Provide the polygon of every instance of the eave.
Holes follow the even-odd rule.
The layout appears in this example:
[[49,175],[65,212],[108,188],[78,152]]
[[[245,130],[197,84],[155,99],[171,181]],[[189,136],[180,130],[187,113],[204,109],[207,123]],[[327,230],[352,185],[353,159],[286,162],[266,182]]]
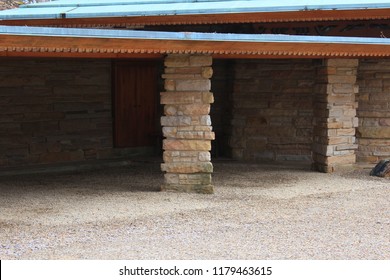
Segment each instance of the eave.
[[348,57],[352,58],[365,57],[390,57],[390,39],[368,38],[352,38],[305,36],[232,34],[193,33],[103,30],[60,28],[8,27],[0,27],[0,57],[63,57],[86,58],[123,58],[146,57],[159,57],[169,54],[207,54],[217,58],[309,58]]
[[163,25],[180,25],[203,24],[218,24],[241,23],[260,23],[283,22],[302,22],[325,21],[360,20],[367,20],[390,19],[390,13],[389,9],[362,9],[360,10],[307,10],[283,12],[260,12],[238,13],[204,14],[176,15],[127,16],[113,17],[95,17],[73,18],[25,19],[6,19],[0,20],[0,25],[19,26],[40,26],[63,27],[129,27]]

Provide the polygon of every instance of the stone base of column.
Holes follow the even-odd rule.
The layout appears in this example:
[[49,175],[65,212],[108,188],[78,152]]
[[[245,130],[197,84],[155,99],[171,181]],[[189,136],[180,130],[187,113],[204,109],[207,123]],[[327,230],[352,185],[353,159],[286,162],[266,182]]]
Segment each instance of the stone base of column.
[[214,194],[214,186],[212,185],[184,185],[180,184],[176,185],[172,184],[165,184],[161,186],[161,191],[166,191],[190,193],[210,194]]
[[351,154],[338,156],[326,156],[318,154],[313,154],[313,158],[315,162],[312,163],[312,170],[313,170],[325,173],[330,173],[341,170],[352,169],[356,164],[356,156],[355,154]]
[[333,165],[324,165],[317,163],[312,163],[311,168],[311,170],[320,172],[325,173],[331,173],[346,170],[352,170],[356,167],[356,163],[345,164]]
[[191,192],[209,194],[214,193],[214,189],[212,183],[212,178],[211,174],[213,170],[213,166],[211,162],[204,162],[195,164],[189,163],[164,163],[161,165],[161,169],[166,172],[164,175],[165,184],[161,188],[162,191]]

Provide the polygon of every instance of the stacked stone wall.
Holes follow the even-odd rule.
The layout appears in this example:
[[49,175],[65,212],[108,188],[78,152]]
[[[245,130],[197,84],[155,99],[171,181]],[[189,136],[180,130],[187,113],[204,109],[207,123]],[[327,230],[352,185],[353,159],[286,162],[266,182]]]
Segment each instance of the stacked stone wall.
[[358,120],[356,116],[356,112],[358,105],[356,98],[359,88],[356,82],[357,69],[359,60],[355,59],[327,59],[317,68],[317,80],[315,88],[314,111],[314,120],[313,157],[315,169],[324,172],[332,172],[338,167],[344,165],[350,165],[356,163],[356,156],[355,151],[357,147],[355,133],[355,129],[358,125]]
[[386,159],[390,158],[390,59],[362,59],[359,64],[358,81],[360,88],[358,98],[359,104],[359,108],[357,113],[359,118],[359,127],[357,133],[358,141],[357,162],[376,163],[382,159]]
[[313,60],[236,60],[234,68],[233,111],[231,145],[233,158],[237,159],[261,161],[265,160],[278,161],[290,160],[299,161],[311,161],[311,157],[313,134],[313,96],[317,62]]
[[113,156],[111,92],[111,62],[107,60],[84,60],[2,59],[0,65],[0,167],[87,160],[105,158]]
[[193,55],[170,55],[165,58],[165,72],[162,77],[165,81],[165,91],[161,93],[161,104],[164,104],[164,116],[160,119],[164,138],[163,143],[163,156],[164,162],[161,167],[165,174],[165,183],[161,190],[169,190],[191,192],[212,193],[211,176],[213,169],[211,161],[211,142],[215,137],[212,130],[210,114],[210,104],[214,102],[210,79],[213,73],[212,66],[212,60],[211,56]]

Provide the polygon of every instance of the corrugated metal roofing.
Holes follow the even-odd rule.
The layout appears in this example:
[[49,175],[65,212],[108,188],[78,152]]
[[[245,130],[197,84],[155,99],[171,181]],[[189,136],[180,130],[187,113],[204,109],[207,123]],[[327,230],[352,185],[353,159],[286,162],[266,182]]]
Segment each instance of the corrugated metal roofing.
[[279,35],[253,34],[231,34],[209,33],[183,32],[169,32],[147,31],[125,30],[120,30],[69,28],[54,28],[7,26],[0,26],[0,35],[17,35],[61,37],[103,38],[130,39],[167,40],[200,41],[246,42],[283,43],[315,43],[338,44],[352,44],[375,45],[390,45],[390,39],[384,38],[339,37],[315,36]]
[[106,0],[61,0],[50,2],[24,5],[17,9],[0,11],[0,20],[23,19],[44,19],[67,18],[88,18],[111,17],[144,16],[183,15],[212,14],[270,12],[281,12],[315,10],[351,10],[374,9],[390,9],[390,2],[387,0],[376,0],[372,1],[366,0],[283,0],[276,1],[258,0],[248,0],[244,1],[232,0],[213,0],[209,1],[205,0],[116,0],[112,1]]

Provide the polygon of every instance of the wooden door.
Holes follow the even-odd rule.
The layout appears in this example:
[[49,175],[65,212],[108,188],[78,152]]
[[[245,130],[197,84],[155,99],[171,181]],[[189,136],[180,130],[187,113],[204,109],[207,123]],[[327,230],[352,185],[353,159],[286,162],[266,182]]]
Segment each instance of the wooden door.
[[157,68],[155,62],[145,61],[141,62],[117,62],[114,67],[115,83],[114,110],[115,114],[114,137],[115,147],[121,148],[132,147],[153,146],[155,142],[153,137],[156,131],[157,93]]

